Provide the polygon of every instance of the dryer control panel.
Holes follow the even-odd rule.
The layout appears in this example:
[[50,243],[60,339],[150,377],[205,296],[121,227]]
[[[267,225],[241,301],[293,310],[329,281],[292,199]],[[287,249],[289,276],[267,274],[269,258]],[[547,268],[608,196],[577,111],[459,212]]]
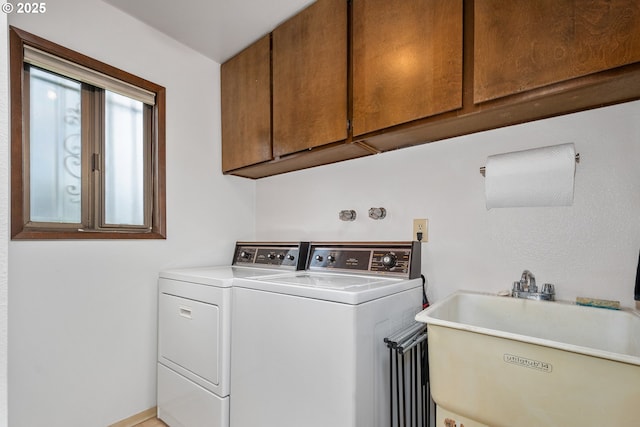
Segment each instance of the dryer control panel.
[[285,243],[261,243],[237,242],[234,255],[233,265],[258,267],[267,268],[281,268],[291,270],[300,270],[304,269],[308,251],[309,242]]
[[311,242],[306,269],[320,271],[333,271],[394,276],[411,279],[419,277],[421,273],[420,266],[420,242],[364,243],[360,242],[346,243],[319,243]]

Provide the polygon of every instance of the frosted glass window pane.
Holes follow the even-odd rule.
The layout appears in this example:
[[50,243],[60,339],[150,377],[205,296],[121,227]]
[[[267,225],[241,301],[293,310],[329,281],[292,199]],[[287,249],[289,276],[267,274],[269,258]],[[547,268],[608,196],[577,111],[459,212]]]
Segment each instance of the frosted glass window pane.
[[143,125],[143,103],[106,90],[105,133],[105,223],[112,225],[118,224],[129,225],[144,225],[144,148]]
[[30,71],[30,136],[29,140],[30,156],[29,181],[30,185],[30,220],[36,222],[81,223],[81,135],[80,98],[81,83],[32,67]]

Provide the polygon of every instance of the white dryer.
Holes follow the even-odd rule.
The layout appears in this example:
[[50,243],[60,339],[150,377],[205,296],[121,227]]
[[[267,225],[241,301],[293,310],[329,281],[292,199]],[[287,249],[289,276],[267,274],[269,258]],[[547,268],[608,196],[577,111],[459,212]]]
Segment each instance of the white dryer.
[[417,242],[400,243],[310,243],[308,269],[286,276],[239,279],[234,283],[232,323],[232,378],[231,423],[232,427],[389,427],[389,353],[383,339],[403,327],[414,323],[414,316],[422,309],[422,292],[420,274],[420,248]]
[[169,270],[161,272],[159,278],[158,333],[157,396],[158,417],[170,426],[191,427],[229,427],[231,316],[232,287],[236,279],[247,277],[281,275],[304,267],[309,243],[259,243],[237,242],[232,265]]

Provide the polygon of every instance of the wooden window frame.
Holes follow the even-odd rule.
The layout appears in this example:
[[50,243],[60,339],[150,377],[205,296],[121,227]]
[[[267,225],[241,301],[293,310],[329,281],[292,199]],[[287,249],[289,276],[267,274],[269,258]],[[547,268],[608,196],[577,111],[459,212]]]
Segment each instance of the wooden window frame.
[[[10,25],[10,66],[11,130],[11,235],[13,240],[95,239],[166,239],[166,188],[165,179],[166,171],[165,162],[166,88],[79,53],[14,27]],[[151,112],[145,112],[145,126],[149,126],[151,130],[149,141],[151,145],[150,156],[150,197],[145,197],[145,203],[151,203],[150,225],[142,230],[131,227],[101,227],[97,224],[91,224],[90,228],[81,229],[64,224],[29,224],[27,176],[29,155],[26,142],[28,135],[28,128],[25,124],[24,109],[26,101],[25,93],[28,88],[24,81],[24,45],[31,46],[45,52],[148,91],[155,94],[155,105],[151,107],[145,105],[145,109],[149,108]],[[91,216],[100,221],[100,214]],[[96,209],[95,204],[88,209]]]

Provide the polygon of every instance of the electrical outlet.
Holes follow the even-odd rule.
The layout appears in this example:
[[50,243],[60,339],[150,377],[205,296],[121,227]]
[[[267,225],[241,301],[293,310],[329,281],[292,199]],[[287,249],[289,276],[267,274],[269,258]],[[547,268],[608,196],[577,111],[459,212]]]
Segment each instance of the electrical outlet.
[[421,232],[422,236],[421,242],[428,242],[428,219],[413,219],[413,240],[418,240],[418,233]]

